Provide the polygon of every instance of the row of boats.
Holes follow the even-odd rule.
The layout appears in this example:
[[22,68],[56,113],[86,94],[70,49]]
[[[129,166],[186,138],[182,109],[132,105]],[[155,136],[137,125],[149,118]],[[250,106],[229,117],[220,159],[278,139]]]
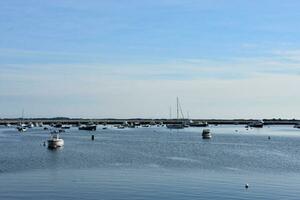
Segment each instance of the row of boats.
[[[155,124],[155,126],[161,127],[165,126],[169,129],[181,129],[189,127],[208,127],[209,125],[208,123],[204,121],[197,122],[189,121],[176,120],[172,123],[164,124],[163,123]],[[137,124],[133,123],[133,122],[129,123],[125,121],[123,124],[117,124],[113,126],[119,129],[129,128],[144,127],[149,127],[154,125],[150,124]],[[45,130],[47,130],[49,126],[48,126],[43,126],[43,124],[41,123],[35,125],[34,123],[30,123],[26,124],[22,123],[16,127],[19,132],[24,132],[28,130],[29,128],[38,127],[44,127]],[[79,125],[78,128],[79,130],[94,131],[96,131],[98,125],[94,124],[90,123],[91,124]],[[264,124],[264,122],[259,120],[251,122],[244,127],[248,128],[263,128]],[[51,124],[50,127],[56,128],[60,130],[62,133],[66,129],[70,129],[71,126],[67,125],[57,124]],[[300,124],[295,124],[294,127],[300,129]],[[102,129],[107,129],[107,125],[103,125]],[[8,124],[7,126],[8,128],[12,125]]]

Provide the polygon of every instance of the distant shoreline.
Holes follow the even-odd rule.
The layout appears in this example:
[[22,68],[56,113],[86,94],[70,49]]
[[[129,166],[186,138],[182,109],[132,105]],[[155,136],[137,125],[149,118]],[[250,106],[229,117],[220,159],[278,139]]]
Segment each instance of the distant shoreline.
[[[5,118],[0,120],[0,125],[13,124],[17,124],[21,122],[29,122],[38,123],[51,124],[55,123],[68,124],[84,124],[88,123],[101,124],[121,124],[125,122],[125,121],[130,122],[134,122],[142,124],[146,124],[155,123],[157,124],[162,123],[166,124],[179,122],[184,121],[193,120],[193,122],[206,122],[210,124],[219,125],[226,124],[231,125],[229,124],[236,125],[245,125],[260,119],[178,119],[180,120],[174,119],[144,119],[140,118],[122,119],[115,119],[109,118],[101,119],[67,118],[23,118],[25,119],[17,118]],[[291,125],[300,124],[300,120],[296,119],[263,119],[265,125]]]

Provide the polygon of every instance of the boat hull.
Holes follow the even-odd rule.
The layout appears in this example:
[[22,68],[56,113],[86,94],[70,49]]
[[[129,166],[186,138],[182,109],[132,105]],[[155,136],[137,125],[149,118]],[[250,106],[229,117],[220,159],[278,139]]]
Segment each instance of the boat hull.
[[185,126],[182,124],[168,124],[165,126],[169,129],[183,129]]
[[47,141],[48,143],[48,148],[56,148],[64,146],[64,140],[62,139],[51,139]]
[[205,139],[211,139],[212,137],[212,136],[209,129],[204,129],[202,133],[202,138]]
[[85,126],[79,127],[79,130],[83,130],[92,131],[96,131],[97,126],[96,125],[94,126]]

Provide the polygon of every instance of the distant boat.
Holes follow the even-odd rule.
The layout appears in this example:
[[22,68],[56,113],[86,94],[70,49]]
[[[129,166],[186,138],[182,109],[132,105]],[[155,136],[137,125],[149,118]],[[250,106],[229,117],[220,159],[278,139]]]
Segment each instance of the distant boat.
[[61,128],[62,129],[70,129],[70,126],[66,125],[62,125]]
[[53,133],[51,133],[51,137],[50,138],[47,142],[48,142],[48,148],[52,148],[53,149],[64,146],[64,140],[60,138],[59,139],[59,134],[55,132]]
[[264,122],[260,120],[256,121],[255,121],[248,124],[249,127],[259,128],[263,128]]
[[[182,111],[179,101],[179,100],[178,96],[176,99],[177,115],[176,121],[168,124],[166,124],[166,127],[169,129],[182,129],[186,127],[188,127],[186,123],[183,121],[184,117]],[[182,116],[182,120],[179,119],[179,109]]]
[[33,128],[34,126],[35,125],[31,122],[30,122],[25,126],[28,128]]
[[19,132],[23,132],[27,131],[27,128],[24,126],[18,126],[17,129]]
[[94,131],[96,131],[97,126],[95,125],[82,125],[77,129],[81,130]]
[[126,127],[122,125],[118,125],[117,128],[120,129],[124,129]]
[[192,127],[205,127],[209,126],[208,122],[204,121],[198,122],[190,121],[189,125]]
[[295,123],[294,128],[296,128],[300,129],[300,124],[296,124]]
[[61,133],[66,131],[64,130],[66,129],[62,129],[62,128],[57,131]]
[[27,127],[26,126],[23,122],[24,116],[24,108],[22,111],[22,116],[21,121],[19,125],[18,127],[17,125],[17,129],[19,132],[23,132],[27,131]]
[[185,125],[183,123],[179,123],[177,124],[173,123],[171,124],[167,124],[166,127],[170,129],[181,129],[185,128]]
[[59,124],[54,124],[53,127],[57,128],[61,128],[62,126],[62,124],[58,123]]
[[202,138],[205,139],[211,139],[212,137],[211,132],[210,134],[210,129],[204,129],[202,133]]
[[135,128],[135,124],[133,123],[129,123],[128,126],[128,128]]

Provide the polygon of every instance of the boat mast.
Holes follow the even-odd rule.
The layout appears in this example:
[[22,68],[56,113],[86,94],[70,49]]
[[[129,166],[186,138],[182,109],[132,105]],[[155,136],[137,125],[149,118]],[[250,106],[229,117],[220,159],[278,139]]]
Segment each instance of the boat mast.
[[178,97],[176,98],[177,102],[177,121],[179,118],[179,101]]
[[24,122],[24,109],[23,107],[22,112],[21,125],[21,127]]

